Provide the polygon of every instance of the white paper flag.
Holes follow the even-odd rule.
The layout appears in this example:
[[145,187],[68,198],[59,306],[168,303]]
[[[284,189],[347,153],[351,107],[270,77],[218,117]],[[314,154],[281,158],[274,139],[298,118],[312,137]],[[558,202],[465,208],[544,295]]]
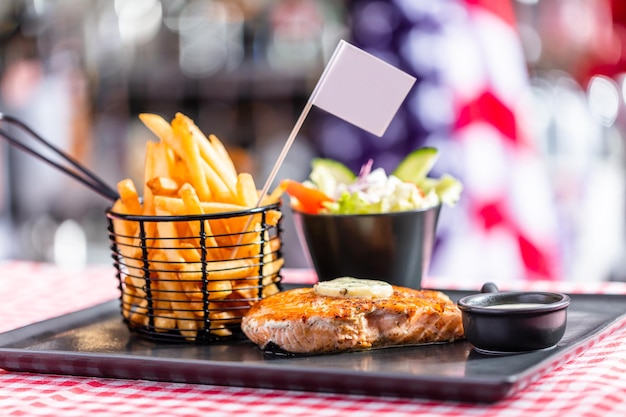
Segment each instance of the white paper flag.
[[[383,135],[404,99],[416,81],[413,77],[385,62],[346,42],[341,40],[331,58],[284,145],[261,191],[257,204],[259,206],[274,180],[285,158],[312,106],[318,107],[379,137]],[[249,219],[246,230],[250,223]]]
[[328,63],[309,100],[315,106],[322,109],[379,137],[383,135],[403,101],[417,79],[374,56],[346,42],[341,40]]

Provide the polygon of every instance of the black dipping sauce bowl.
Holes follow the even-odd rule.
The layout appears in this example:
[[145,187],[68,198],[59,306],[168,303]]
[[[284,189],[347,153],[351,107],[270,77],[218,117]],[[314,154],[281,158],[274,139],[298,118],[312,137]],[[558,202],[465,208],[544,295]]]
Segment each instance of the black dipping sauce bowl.
[[488,354],[507,354],[552,348],[560,341],[566,330],[567,308],[570,303],[570,297],[565,294],[548,292],[499,292],[496,286],[490,282],[483,286],[480,293],[467,296],[459,300],[457,304],[462,313],[462,319],[466,338],[478,352]]

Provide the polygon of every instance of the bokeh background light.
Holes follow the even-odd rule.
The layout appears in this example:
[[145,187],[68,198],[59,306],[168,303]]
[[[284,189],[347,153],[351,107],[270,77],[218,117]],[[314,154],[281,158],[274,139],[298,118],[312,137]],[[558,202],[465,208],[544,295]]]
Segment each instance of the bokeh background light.
[[[178,110],[192,117],[203,131],[216,134],[227,145],[239,168],[251,172],[262,185],[339,38],[349,41],[416,76],[419,80],[381,140],[314,108],[277,177],[304,179],[314,156],[337,158],[356,171],[368,159],[389,171],[411,150],[424,144],[439,147],[442,157],[434,169],[435,176],[447,171],[462,178],[467,190],[457,208],[443,210],[431,274],[470,284],[487,280],[626,280],[626,182],[624,140],[626,132],[626,3],[620,0],[260,0],[9,0],[0,2],[0,111],[19,117],[113,185],[122,178],[142,176],[144,143],[153,137],[136,117],[141,112],[159,113],[170,119]],[[109,203],[41,162],[0,142],[0,259],[23,259],[56,263],[72,269],[90,263],[110,263],[103,213]],[[286,267],[307,267],[287,210],[285,214]]]

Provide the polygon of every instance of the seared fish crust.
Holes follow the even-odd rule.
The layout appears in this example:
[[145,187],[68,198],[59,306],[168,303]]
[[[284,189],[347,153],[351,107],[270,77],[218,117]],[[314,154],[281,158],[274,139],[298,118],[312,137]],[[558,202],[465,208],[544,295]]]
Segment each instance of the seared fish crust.
[[432,290],[417,290],[394,286],[393,296],[386,298],[348,298],[323,296],[316,294],[312,288],[302,288],[285,291],[266,298],[253,305],[242,321],[242,330],[249,339],[263,349],[271,343],[290,353],[324,353],[359,350],[389,346],[452,341],[463,338],[461,314],[456,305],[443,293]]

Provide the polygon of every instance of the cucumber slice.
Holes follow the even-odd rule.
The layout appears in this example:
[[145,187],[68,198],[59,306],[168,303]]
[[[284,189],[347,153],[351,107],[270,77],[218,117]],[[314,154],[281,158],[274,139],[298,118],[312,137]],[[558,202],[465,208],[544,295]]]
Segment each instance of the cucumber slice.
[[[347,166],[338,161],[332,159],[324,158],[314,158],[312,161],[312,175],[317,170],[321,168],[328,172],[338,183],[352,183],[356,178],[356,174],[350,170]],[[314,181],[316,179],[310,178]]]
[[332,198],[336,198],[338,191],[338,184],[343,183],[348,184],[353,183],[357,176],[345,165],[335,160],[323,158],[315,158],[312,162],[312,170],[309,176],[309,180],[319,189]]
[[396,168],[392,174],[405,182],[412,182],[418,184],[426,177],[434,165],[438,157],[438,150],[433,147],[423,147],[415,150],[405,157]]
[[433,192],[436,194],[441,202],[451,207],[455,206],[461,196],[463,190],[463,186],[461,182],[450,174],[444,174],[439,178],[426,177],[416,185],[426,194]]
[[441,202],[446,204],[451,207],[455,205],[460,198],[463,188],[462,183],[457,179],[451,175],[445,173],[436,183],[434,187],[436,193],[439,197]]

